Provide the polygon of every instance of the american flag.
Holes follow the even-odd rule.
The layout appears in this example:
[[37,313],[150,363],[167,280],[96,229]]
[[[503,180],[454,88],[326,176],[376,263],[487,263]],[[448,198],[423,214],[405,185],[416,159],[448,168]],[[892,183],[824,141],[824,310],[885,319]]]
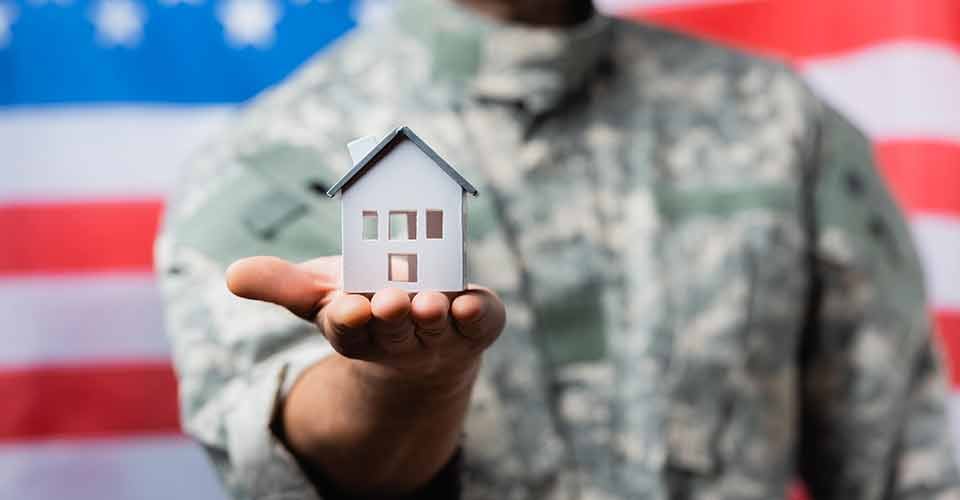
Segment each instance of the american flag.
[[[381,16],[389,0],[0,0],[0,402],[0,497],[13,500],[212,499],[225,498],[200,450],[179,432],[175,385],[152,273],[152,243],[165,195],[172,189],[186,156],[220,129],[236,106],[283,77],[352,26]],[[960,432],[960,0],[603,0],[599,5],[606,11],[673,27],[752,51],[789,60],[825,98],[847,114],[874,139],[879,166],[908,217],[927,268],[927,281],[940,338],[952,364],[954,428]]]

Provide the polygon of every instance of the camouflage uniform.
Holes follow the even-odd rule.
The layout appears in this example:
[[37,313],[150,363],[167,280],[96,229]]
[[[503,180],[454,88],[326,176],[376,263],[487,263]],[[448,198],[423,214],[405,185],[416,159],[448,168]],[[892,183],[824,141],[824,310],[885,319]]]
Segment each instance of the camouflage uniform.
[[779,65],[648,26],[598,16],[571,29],[534,29],[490,23],[437,0],[405,0],[382,26],[356,31],[248,107],[225,137],[194,158],[185,187],[170,204],[157,252],[181,391],[184,427],[205,447],[234,497],[315,499],[319,496],[268,428],[276,408],[299,371],[331,351],[312,326],[271,305],[235,299],[223,287],[224,266],[243,256],[263,254],[298,260],[339,253],[338,206],[322,194],[349,166],[345,142],[407,124],[481,189],[479,198],[469,200],[469,278],[498,289],[508,307],[508,330],[486,355],[462,442],[464,499],[769,499],[783,497],[793,477],[802,476],[816,499],[959,499],[958,479],[945,422],[944,387],[925,303],[919,263],[906,229],[872,164],[870,145],[856,129],[815,97],[796,75]]

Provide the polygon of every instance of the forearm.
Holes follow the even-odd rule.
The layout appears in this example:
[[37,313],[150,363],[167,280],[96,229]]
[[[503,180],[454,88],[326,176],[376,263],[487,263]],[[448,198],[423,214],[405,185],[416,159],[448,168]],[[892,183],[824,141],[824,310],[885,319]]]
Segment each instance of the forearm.
[[331,270],[337,268],[338,258],[320,258],[299,265],[268,257],[254,257],[235,262],[226,273],[229,290],[242,297],[276,303],[317,326],[335,352],[302,373],[283,402],[282,431],[289,448],[311,475],[347,495],[384,497],[412,493],[429,483],[452,457],[456,449],[483,351],[496,340],[504,328],[506,312],[502,302],[491,290],[473,285],[451,297],[440,292],[421,292],[412,297],[408,292],[390,287],[371,296],[335,293]]
[[449,460],[456,450],[480,359],[459,373],[430,380],[408,378],[386,370],[380,366],[332,354],[305,372],[291,391],[284,409],[284,426],[288,443],[305,465],[344,491],[354,494],[400,494],[414,490],[430,481]]

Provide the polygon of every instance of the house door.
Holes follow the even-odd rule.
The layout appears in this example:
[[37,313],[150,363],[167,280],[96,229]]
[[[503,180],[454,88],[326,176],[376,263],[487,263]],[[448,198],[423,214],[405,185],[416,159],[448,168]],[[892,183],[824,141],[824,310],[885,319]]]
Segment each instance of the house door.
[[397,282],[414,283],[418,281],[418,258],[417,254],[401,253],[388,253],[388,281]]

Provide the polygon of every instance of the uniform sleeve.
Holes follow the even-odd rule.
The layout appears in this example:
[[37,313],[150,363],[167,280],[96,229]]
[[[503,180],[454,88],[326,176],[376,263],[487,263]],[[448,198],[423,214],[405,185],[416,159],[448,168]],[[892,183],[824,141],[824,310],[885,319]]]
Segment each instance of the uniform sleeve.
[[314,326],[273,305],[241,299],[231,295],[224,285],[224,270],[231,261],[244,256],[262,254],[300,260],[336,252],[338,245],[334,207],[311,203],[308,190],[299,193],[300,185],[276,183],[258,173],[249,159],[231,159],[230,155],[206,152],[193,163],[184,189],[168,204],[162,233],[156,244],[157,273],[165,303],[166,326],[172,345],[179,390],[183,430],[204,447],[229,493],[237,500],[260,499],[316,500],[320,497],[295,460],[270,429],[285,395],[300,373],[332,350]]
[[823,109],[816,127],[814,152],[805,186],[813,284],[807,324],[800,352],[802,402],[799,468],[813,498],[818,500],[866,498],[907,500],[960,498],[960,486],[945,406],[946,384],[926,302],[920,263],[904,221],[875,170],[869,141],[834,110]]

